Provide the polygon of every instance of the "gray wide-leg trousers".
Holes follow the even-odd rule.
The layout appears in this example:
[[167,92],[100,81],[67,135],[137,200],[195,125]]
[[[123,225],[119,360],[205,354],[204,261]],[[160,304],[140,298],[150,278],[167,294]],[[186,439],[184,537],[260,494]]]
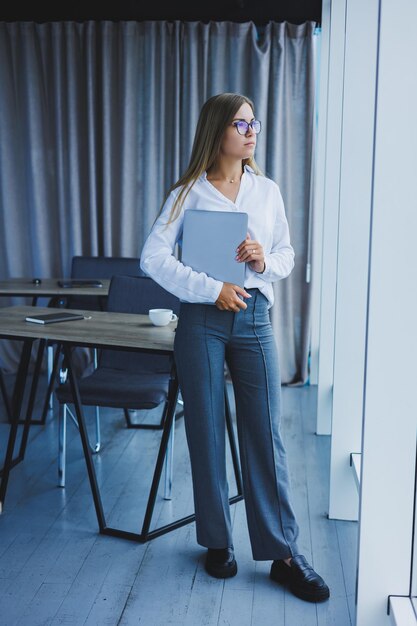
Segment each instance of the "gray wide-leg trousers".
[[222,548],[233,546],[226,467],[224,404],[224,363],[226,359],[232,379],[235,397],[239,447],[247,521],[254,560],[282,559],[298,554],[296,542],[299,530],[290,501],[290,486],[285,451],[280,432],[280,397],[281,385],[277,350],[269,316],[267,300],[258,289],[248,289],[253,298],[245,300],[248,308],[237,313],[219,310],[213,305],[182,303],[176,334],[174,352],[180,387],[184,403],[184,418],[191,463],[198,543],[208,548]]

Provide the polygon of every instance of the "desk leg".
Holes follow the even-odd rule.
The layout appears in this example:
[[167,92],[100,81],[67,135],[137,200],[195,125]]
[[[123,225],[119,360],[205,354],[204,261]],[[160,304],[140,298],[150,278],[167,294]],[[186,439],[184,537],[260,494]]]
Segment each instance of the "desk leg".
[[14,388],[12,403],[12,418],[5,460],[3,468],[1,472],[0,495],[0,514],[5,500],[10,470],[14,466],[22,460],[21,454],[14,460],[13,455],[17,434],[24,393],[25,386],[31,354],[33,339],[25,339],[23,346],[19,366]]
[[73,372],[71,353],[71,346],[65,344],[63,348],[68,370],[69,379],[85,458],[99,526],[100,533],[138,541],[143,543],[150,539],[186,524],[195,519],[194,515],[182,519],[156,530],[149,532],[149,528],[151,521],[159,484],[170,434],[175,414],[179,390],[177,378],[174,371],[170,381],[168,396],[168,407],[149,497],[141,534],[134,533],[115,528],[107,527],[98,484],[94,466],[85,423],[77,380]]
[[12,418],[12,412],[8,395],[6,387],[1,370],[0,371],[0,388],[2,395],[5,407],[7,418],[10,422]]
[[163,466],[165,459],[171,431],[173,427],[179,390],[178,381],[175,373],[170,379],[168,395],[168,404],[164,426],[152,483],[146,511],[142,529],[142,535],[145,541],[147,540],[158,489],[160,483]]
[[104,530],[106,525],[104,513],[99,489],[90,447],[87,432],[77,380],[73,370],[71,350],[71,345],[64,345],[64,356],[66,360],[71,388],[83,449],[85,459],[96,512],[100,533]]
[[32,420],[33,409],[39,382],[45,346],[46,343],[44,339],[40,339],[36,359],[28,402],[25,419],[19,422],[25,424],[24,434],[22,439],[21,452],[23,456],[25,451],[27,438],[27,430],[29,425],[44,425],[43,420]]
[[149,530],[151,522],[157,494],[170,435],[173,426],[179,391],[178,381],[176,373],[174,366],[169,385],[167,409],[156,463],[141,533],[134,533],[115,528],[105,527],[102,534],[120,537],[145,543],[149,540],[194,521],[195,516],[191,515],[159,528],[151,531]]
[[[88,439],[77,380],[73,372],[70,345],[64,345],[64,354],[68,367],[68,371],[72,394],[85,458],[99,526],[100,533],[144,543],[161,535],[195,521],[195,514],[184,517],[171,523],[150,531],[151,522],[171,430],[174,425],[175,413],[178,399],[179,387],[175,367],[173,366],[168,393],[168,404],[157,458],[141,533],[135,533],[107,526],[101,500],[100,493]],[[236,478],[238,494],[229,499],[230,505],[243,499],[239,465],[231,420],[230,408],[226,400],[226,420]]]
[[[153,530],[149,530],[151,522],[156,498],[167,448],[171,431],[174,426],[175,413],[178,400],[179,390],[178,381],[175,368],[173,366],[168,395],[168,405],[161,440],[148,502],[141,533],[139,534],[108,527],[104,527],[103,534],[115,536],[138,541],[143,543],[190,523],[195,521],[195,514],[184,517],[171,523]],[[230,408],[227,397],[225,397],[225,406],[226,422],[229,438],[237,486],[237,494],[229,499],[229,503],[232,504],[242,500],[243,496],[242,484],[239,464],[231,417]]]

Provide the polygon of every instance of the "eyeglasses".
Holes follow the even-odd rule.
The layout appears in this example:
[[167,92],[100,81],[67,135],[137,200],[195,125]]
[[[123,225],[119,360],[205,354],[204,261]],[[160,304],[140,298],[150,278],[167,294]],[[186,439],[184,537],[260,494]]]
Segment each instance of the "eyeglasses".
[[254,119],[249,123],[243,120],[240,120],[232,122],[232,125],[236,127],[237,132],[241,135],[246,135],[250,127],[255,134],[258,134],[261,130],[261,121]]

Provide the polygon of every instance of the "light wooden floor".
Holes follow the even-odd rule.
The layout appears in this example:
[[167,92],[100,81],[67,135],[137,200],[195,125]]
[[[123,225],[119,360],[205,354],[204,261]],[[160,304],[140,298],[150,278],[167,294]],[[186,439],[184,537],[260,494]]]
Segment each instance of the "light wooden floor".
[[[57,488],[57,419],[50,417],[46,427],[33,427],[25,461],[12,470],[4,511],[0,518],[0,622],[1,626],[86,625],[198,626],[204,625],[259,626],[349,626],[354,624],[355,605],[354,600],[357,523],[327,520],[329,437],[315,435],[315,387],[298,388],[283,387],[283,407],[282,430],[288,454],[293,492],[293,502],[301,530],[299,549],[331,586],[331,599],[322,605],[308,604],[296,598],[268,579],[270,562],[253,562],[251,555],[243,502],[233,505],[234,541],[239,570],[235,578],[225,581],[213,579],[206,575],[203,565],[205,550],[196,544],[194,523],[142,545],[129,541],[99,535],[78,434],[74,426],[69,429],[67,488]],[[103,448],[95,460],[108,522],[135,531],[140,530],[146,497],[160,435],[157,431],[127,431],[121,412],[107,410],[102,413]],[[190,472],[182,418],[176,424],[174,484],[173,500],[168,502],[159,497],[155,511],[154,526],[193,512]],[[9,426],[2,422],[0,451],[2,459]],[[154,411],[135,416],[148,421],[158,418]],[[231,473],[230,490],[234,494],[234,482]]]

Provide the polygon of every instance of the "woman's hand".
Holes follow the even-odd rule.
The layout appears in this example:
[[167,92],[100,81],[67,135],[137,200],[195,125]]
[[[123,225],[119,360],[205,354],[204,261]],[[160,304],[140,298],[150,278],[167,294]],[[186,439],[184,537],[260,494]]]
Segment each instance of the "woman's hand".
[[259,242],[251,239],[248,232],[246,239],[238,246],[236,260],[239,262],[247,262],[255,272],[262,273],[265,269],[265,257],[263,247]]
[[238,312],[242,309],[246,309],[247,307],[246,303],[238,296],[240,295],[244,298],[250,298],[252,296],[242,288],[232,283],[225,282],[220,293],[218,298],[215,303],[218,309],[223,310]]

